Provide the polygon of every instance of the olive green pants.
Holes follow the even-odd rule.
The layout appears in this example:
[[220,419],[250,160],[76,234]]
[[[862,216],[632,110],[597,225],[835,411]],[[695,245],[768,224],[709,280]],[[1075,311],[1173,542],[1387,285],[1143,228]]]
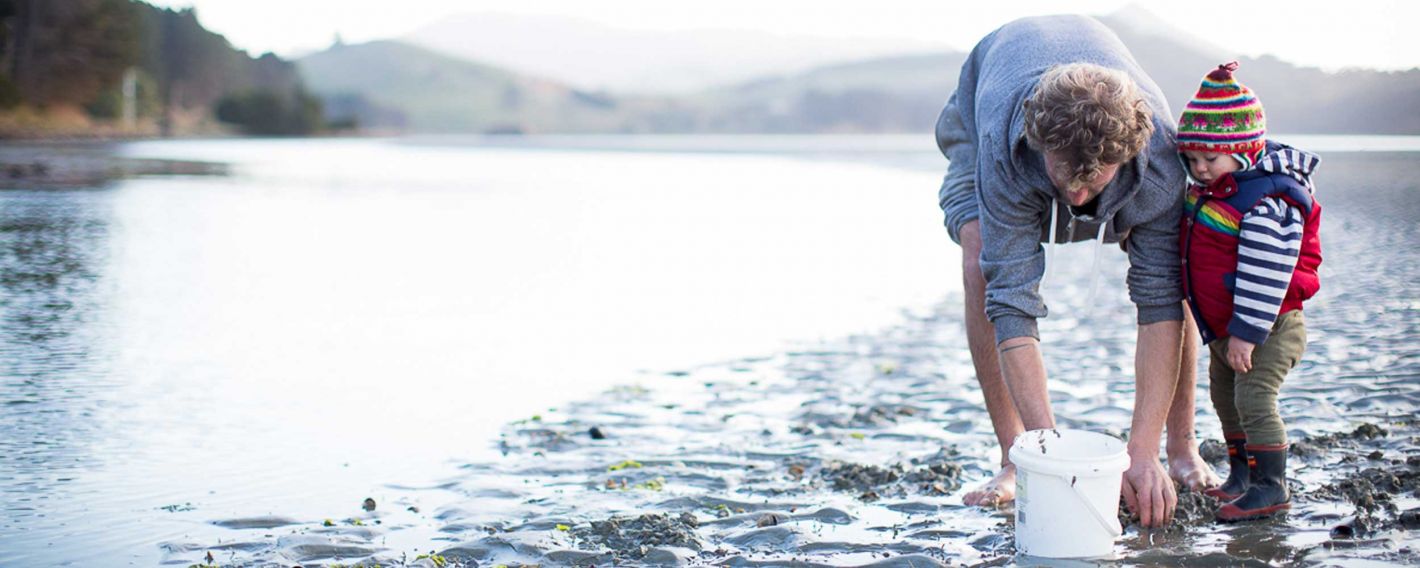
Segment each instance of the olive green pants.
[[1225,433],[1245,432],[1248,445],[1287,444],[1285,426],[1278,412],[1277,401],[1281,385],[1289,371],[1298,363],[1305,349],[1306,334],[1302,310],[1292,310],[1278,317],[1267,340],[1253,350],[1251,372],[1237,374],[1227,363],[1228,338],[1216,339],[1209,344],[1210,356],[1209,373],[1211,398]]

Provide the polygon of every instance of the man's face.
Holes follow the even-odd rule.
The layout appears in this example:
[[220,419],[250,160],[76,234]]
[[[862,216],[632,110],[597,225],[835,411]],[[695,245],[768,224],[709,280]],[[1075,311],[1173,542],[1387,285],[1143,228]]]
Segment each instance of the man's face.
[[1070,205],[1078,207],[1088,203],[1100,194],[1103,190],[1114,178],[1120,168],[1120,164],[1110,164],[1102,167],[1100,172],[1084,183],[1078,183],[1073,179],[1072,172],[1064,155],[1056,151],[1045,152],[1045,165],[1050,179],[1057,190],[1057,194]]

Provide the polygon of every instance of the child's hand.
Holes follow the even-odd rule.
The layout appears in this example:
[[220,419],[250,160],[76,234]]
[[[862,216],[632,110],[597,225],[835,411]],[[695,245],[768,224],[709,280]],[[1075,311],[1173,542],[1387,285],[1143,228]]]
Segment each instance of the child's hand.
[[1250,372],[1252,365],[1252,353],[1256,344],[1240,339],[1235,336],[1231,336],[1229,340],[1227,352],[1227,362],[1229,366],[1239,374],[1244,374]]

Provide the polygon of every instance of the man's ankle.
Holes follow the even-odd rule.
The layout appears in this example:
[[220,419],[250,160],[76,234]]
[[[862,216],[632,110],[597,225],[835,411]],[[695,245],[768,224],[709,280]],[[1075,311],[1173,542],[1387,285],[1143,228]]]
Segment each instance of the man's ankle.
[[1185,457],[1198,453],[1199,445],[1193,435],[1186,438],[1177,438],[1167,437],[1165,445],[1165,452],[1168,457]]

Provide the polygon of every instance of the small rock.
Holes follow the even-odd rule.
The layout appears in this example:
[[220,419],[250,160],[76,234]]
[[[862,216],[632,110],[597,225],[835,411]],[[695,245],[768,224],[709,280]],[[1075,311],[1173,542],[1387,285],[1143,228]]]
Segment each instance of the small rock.
[[1398,517],[1398,522],[1404,527],[1409,530],[1420,528],[1420,507],[1402,512]]
[[1364,423],[1353,432],[1353,436],[1360,438],[1373,439],[1377,437],[1383,437],[1388,435],[1388,431],[1381,427],[1370,423]]
[[1219,464],[1227,462],[1227,446],[1222,441],[1211,439],[1203,441],[1200,445],[1199,452],[1201,457],[1206,461],[1213,464]]
[[587,525],[572,529],[572,534],[579,542],[583,541],[610,549],[612,553],[620,557],[643,558],[655,547],[677,547],[689,549],[697,552],[702,550],[702,544],[694,531],[699,523],[693,514],[687,512],[675,517],[663,513],[642,515],[636,518],[626,517],[615,517],[602,521],[592,521]]
[[1363,533],[1368,529],[1363,518],[1356,516],[1345,518],[1342,522],[1331,529],[1330,534],[1333,539],[1349,539]]

